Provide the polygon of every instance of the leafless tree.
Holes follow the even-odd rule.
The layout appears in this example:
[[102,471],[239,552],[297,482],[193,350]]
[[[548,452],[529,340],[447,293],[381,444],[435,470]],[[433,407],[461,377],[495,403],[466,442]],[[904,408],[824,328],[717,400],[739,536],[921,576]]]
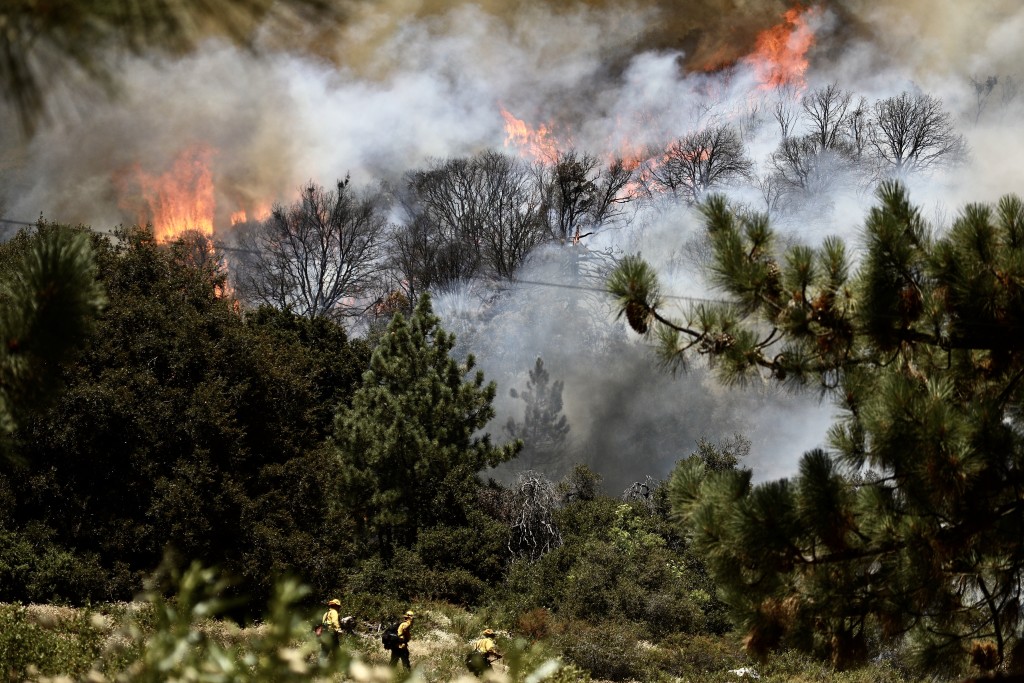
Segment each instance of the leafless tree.
[[515,485],[511,488],[505,515],[508,521],[508,549],[514,557],[526,557],[533,561],[561,544],[561,535],[554,521],[554,514],[562,501],[555,484],[540,474],[532,471],[519,473]]
[[237,287],[244,300],[289,309],[304,316],[340,318],[361,313],[367,296],[377,284],[383,266],[381,258],[388,225],[382,195],[371,193],[356,193],[347,177],[329,191],[312,181],[301,189],[299,200],[289,206],[276,206],[269,218],[254,225],[240,236]]
[[851,161],[843,149],[834,149],[822,148],[815,136],[803,136],[784,139],[768,161],[773,171],[773,183],[777,186],[772,188],[778,192],[781,198],[797,196],[807,197],[820,196],[830,191],[843,176],[852,169]]
[[936,168],[960,163],[966,158],[967,148],[963,136],[956,131],[950,114],[944,110],[939,99],[923,93],[912,94],[906,91],[901,94],[875,102],[869,138],[869,144],[879,165],[879,174],[886,176],[897,176],[930,171]]
[[633,178],[633,171],[620,159],[604,165],[597,156],[572,150],[560,155],[553,165],[543,164],[535,168],[542,199],[542,216],[550,236],[563,242],[578,242],[604,224],[621,216],[631,197],[623,191]]
[[657,508],[657,503],[655,499],[655,494],[658,484],[652,477],[646,476],[643,482],[639,481],[634,482],[622,493],[622,501],[629,503],[637,503],[643,506],[649,511],[653,512]]
[[1003,78],[1001,82],[1000,103],[1004,108],[1011,104],[1019,96],[1021,88],[1020,81],[1008,75]]
[[485,152],[477,158],[485,188],[485,199],[486,219],[483,223],[481,237],[481,249],[486,268],[491,276],[501,279],[512,279],[535,247],[547,238],[542,222],[540,193],[536,192],[531,171],[519,160],[493,152]]
[[802,108],[804,113],[803,117],[809,128],[808,137],[815,141],[821,149],[838,149],[847,147],[846,134],[849,114],[855,98],[851,92],[843,90],[834,82],[826,86],[813,90],[801,99]]
[[971,76],[970,81],[974,90],[975,95],[974,124],[978,123],[998,82],[998,77],[993,74],[984,79]]
[[768,173],[757,177],[756,186],[765,204],[765,211],[770,217],[778,211],[782,194],[782,178],[776,173]]
[[408,219],[396,235],[393,249],[395,265],[414,300],[419,292],[432,288],[444,288],[480,275],[495,278],[511,278],[537,245],[547,238],[541,217],[540,196],[535,187],[532,169],[517,159],[492,150],[473,156],[432,161],[427,169],[408,173],[402,202]]
[[659,163],[652,164],[649,170],[649,180],[653,190],[669,192],[690,204],[699,202],[709,189],[739,177],[749,177],[754,165],[746,155],[742,140],[734,129],[726,125],[715,125],[686,135],[670,145]]
[[849,147],[848,154],[853,161],[861,161],[868,143],[870,127],[870,113],[866,98],[861,96],[848,108],[845,119],[845,129]]
[[794,134],[795,128],[799,118],[799,112],[795,104],[796,97],[791,88],[787,87],[780,90],[772,110],[773,115],[780,128],[780,133],[783,139],[787,138]]

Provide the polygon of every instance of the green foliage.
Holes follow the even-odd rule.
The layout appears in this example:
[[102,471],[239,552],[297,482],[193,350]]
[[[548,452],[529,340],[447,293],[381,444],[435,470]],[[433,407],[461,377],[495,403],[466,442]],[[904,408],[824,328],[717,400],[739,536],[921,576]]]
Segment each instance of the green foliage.
[[32,236],[23,233],[6,246],[0,288],[0,332],[4,336],[0,348],[0,424],[6,448],[7,438],[21,421],[46,404],[53,396],[60,383],[61,364],[71,359],[78,351],[79,345],[105,301],[102,288],[96,278],[96,270],[88,235],[83,231],[40,223]]
[[100,563],[96,554],[76,554],[62,545],[56,532],[42,525],[34,524],[19,532],[0,529],[0,585],[7,586],[8,590],[26,601],[41,603],[60,601],[68,596],[74,596],[80,600],[98,599],[106,594],[109,588],[110,578],[108,572]]
[[78,674],[86,671],[102,652],[103,634],[94,628],[86,613],[50,608],[49,615],[17,605],[0,605],[0,674],[7,680],[26,680],[30,674],[54,676],[64,673]]
[[[734,214],[721,198],[704,206],[713,249],[715,282],[733,301],[729,305],[696,307],[686,322],[659,321],[674,337],[676,345],[662,349],[666,357],[681,358],[696,351],[706,353],[727,382],[756,376],[817,386],[834,400],[841,414],[829,433],[829,449],[806,452],[794,478],[751,486],[749,471],[720,470],[692,458],[674,473],[671,488],[673,507],[685,522],[695,550],[706,558],[727,603],[747,632],[747,648],[761,655],[777,647],[795,647],[829,659],[838,667],[851,666],[878,648],[910,638],[909,652],[930,671],[972,658],[984,669],[1012,665],[1010,653],[1020,649],[1024,614],[1019,609],[1024,564],[1021,544],[1024,513],[1019,492],[1024,476],[1024,441],[1021,437],[1024,291],[1016,284],[1024,275],[1024,201],[1008,196],[996,206],[967,205],[947,233],[934,236],[900,184],[884,183],[865,224],[863,253],[855,270],[849,266],[843,244],[831,239],[815,250],[799,246],[778,254],[773,233],[762,218]],[[634,263],[611,280],[620,296],[649,289]]]
[[[327,323],[290,320],[285,313],[259,312],[245,319],[222,293],[226,277],[203,239],[192,237],[168,246],[157,244],[148,230],[133,229],[122,232],[116,244],[97,235],[92,246],[100,282],[107,290],[108,306],[78,345],[81,353],[64,375],[66,389],[51,410],[24,423],[16,436],[21,465],[0,466],[0,489],[6,530],[24,537],[47,538],[39,528],[60,530],[59,551],[76,559],[53,566],[55,596],[71,600],[128,598],[169,549],[185,562],[194,558],[217,564],[241,579],[245,591],[259,597],[269,594],[274,576],[297,575],[320,591],[339,584],[342,562],[352,561],[352,520],[328,492],[336,487],[333,456],[320,446],[329,431],[334,405],[348,398],[368,358],[364,345],[348,343],[343,331]],[[25,582],[0,585],[3,599],[29,599],[38,593]],[[74,591],[76,576],[98,565],[106,575],[101,591],[91,582]],[[0,247],[0,252],[17,249],[17,243]]]
[[268,607],[266,628],[244,646],[221,643],[200,626],[207,620],[223,613],[229,604],[223,596],[228,586],[214,571],[194,564],[179,577],[173,573],[170,577],[176,596],[173,602],[154,592],[148,596],[153,605],[152,632],[129,622],[126,635],[133,641],[142,643],[141,657],[126,669],[112,676],[113,680],[149,681],[192,680],[202,671],[202,680],[243,681],[306,681],[312,675],[345,671],[351,661],[346,652],[338,652],[334,658],[314,658],[319,644],[309,637],[309,624],[299,617],[293,605],[307,593],[306,589],[291,581],[278,583]]
[[737,681],[736,675],[728,673],[729,670],[739,669],[749,664],[742,650],[742,645],[734,638],[701,634],[672,634],[646,653],[650,669],[681,679],[707,681],[724,680]]
[[493,418],[494,383],[485,384],[482,371],[466,381],[475,364],[472,355],[461,365],[449,356],[455,339],[441,328],[439,318],[433,313],[429,297],[424,294],[409,320],[397,313],[372,356],[370,367],[350,404],[339,411],[335,423],[335,441],[343,474],[341,496],[362,524],[361,537],[367,541],[374,541],[386,556],[394,547],[414,544],[421,529],[437,525],[463,526],[479,485],[477,475],[484,467],[497,465],[514,457],[522,445],[516,441],[498,448],[478,432]]
[[[701,560],[688,551],[668,517],[668,504],[650,506],[641,502],[624,503],[604,496],[576,499],[557,511],[555,518],[563,543],[534,561],[519,560],[510,567],[505,587],[505,600],[513,606],[524,629],[531,633],[548,633],[558,629],[558,623],[602,623],[609,620],[631,624],[646,636],[659,639],[678,633],[725,632],[729,627],[714,586]],[[657,492],[653,499],[664,500],[664,493]]]

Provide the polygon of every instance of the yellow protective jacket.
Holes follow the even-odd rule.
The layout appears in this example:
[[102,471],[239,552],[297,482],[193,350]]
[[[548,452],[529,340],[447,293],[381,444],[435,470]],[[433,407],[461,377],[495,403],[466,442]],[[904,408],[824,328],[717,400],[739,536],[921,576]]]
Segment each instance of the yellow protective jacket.
[[498,652],[494,640],[488,637],[482,637],[476,641],[475,647],[475,651],[484,654],[498,655]]
[[341,631],[339,612],[337,608],[332,606],[327,610],[323,616],[322,621],[324,628],[336,633],[340,633]]
[[397,633],[399,641],[397,645],[398,650],[407,648],[407,644],[411,637],[412,620],[405,620],[400,623],[397,629]]

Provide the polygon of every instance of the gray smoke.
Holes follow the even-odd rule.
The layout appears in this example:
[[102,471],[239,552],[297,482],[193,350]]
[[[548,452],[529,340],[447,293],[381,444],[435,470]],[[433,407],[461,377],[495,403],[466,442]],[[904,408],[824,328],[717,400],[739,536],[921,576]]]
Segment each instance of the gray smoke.
[[[760,31],[778,23],[788,3],[729,0],[694,1],[684,13],[675,2],[457,2],[393,0],[351,3],[348,23],[339,33],[312,32],[259,57],[213,41],[189,58],[122,61],[120,97],[89,97],[26,143],[9,134],[3,141],[0,198],[6,217],[31,221],[38,216],[105,229],[136,220],[119,195],[118,178],[136,167],[162,174],[189,145],[209,145],[216,193],[218,232],[228,237],[230,212],[290,200],[308,179],[327,184],[350,173],[357,185],[395,178],[431,158],[458,156],[506,145],[501,108],[534,126],[548,124],[559,142],[600,155],[659,146],[713,120],[741,126],[750,154],[761,167],[779,138],[769,110],[778,93],[760,90],[754,70],[744,60]],[[507,395],[510,387],[522,388],[537,356],[555,379],[564,381],[565,410],[572,427],[572,447],[565,460],[551,464],[550,473],[563,472],[570,460],[586,462],[603,474],[612,492],[648,475],[662,477],[704,437],[715,441],[739,431],[753,440],[750,462],[759,480],[791,474],[802,451],[821,444],[833,411],[810,395],[788,396],[768,386],[728,390],[716,384],[698,362],[689,373],[675,378],[658,368],[649,350],[614,315],[608,300],[565,273],[570,247],[539,252],[520,277],[531,282],[497,293],[479,283],[437,297],[437,309],[499,387],[499,414],[490,431],[499,439],[508,416],[521,417],[521,406]],[[871,101],[916,88],[939,97],[956,116],[973,152],[970,165],[914,181],[913,198],[941,225],[967,201],[993,201],[1024,186],[1019,119],[1023,97],[1010,97],[1020,62],[1024,10],[1016,0],[967,3],[951,0],[842,0],[819,6],[808,17],[817,41],[808,54],[807,89],[835,82]],[[604,227],[577,250],[591,256],[640,252],[661,269],[665,292],[683,297],[710,297],[692,254],[702,229],[697,215],[680,205],[662,202],[641,206],[628,224]],[[863,184],[838,185],[822,204],[778,218],[787,238],[815,243],[831,233],[854,239],[872,197]],[[1000,82],[981,109],[972,81],[992,76]],[[735,200],[760,209],[752,186],[727,188]],[[586,285],[600,288],[598,267]]]

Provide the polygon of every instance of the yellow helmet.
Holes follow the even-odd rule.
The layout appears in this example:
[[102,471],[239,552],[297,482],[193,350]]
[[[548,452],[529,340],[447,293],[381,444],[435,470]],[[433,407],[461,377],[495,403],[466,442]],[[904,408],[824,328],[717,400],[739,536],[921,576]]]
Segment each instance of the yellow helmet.
[[339,599],[335,598],[333,599],[332,599],[327,602],[327,606],[331,606],[340,607],[341,603]]
[[487,636],[491,636],[495,635],[495,632],[490,628],[488,628],[483,631],[482,635]]
[[414,611],[410,610],[409,610],[403,615],[406,617],[414,617],[415,615]]

